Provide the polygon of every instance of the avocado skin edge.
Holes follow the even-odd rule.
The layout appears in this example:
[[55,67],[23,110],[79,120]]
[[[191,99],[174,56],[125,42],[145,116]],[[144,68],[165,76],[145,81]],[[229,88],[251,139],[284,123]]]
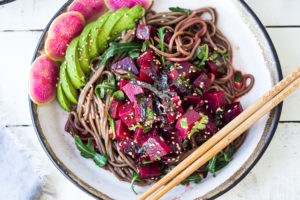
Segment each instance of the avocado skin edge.
[[63,92],[61,84],[59,83],[57,87],[57,97],[58,101],[61,106],[65,111],[70,112],[71,110],[71,104],[69,100],[68,100]]

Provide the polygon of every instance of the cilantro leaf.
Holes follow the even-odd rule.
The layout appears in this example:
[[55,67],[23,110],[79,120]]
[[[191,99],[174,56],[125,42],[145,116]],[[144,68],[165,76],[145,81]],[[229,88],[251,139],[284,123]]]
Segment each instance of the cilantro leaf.
[[137,195],[137,193],[134,188],[134,183],[136,180],[141,181],[142,181],[137,173],[133,172],[133,177],[131,181],[131,188],[133,192]]
[[201,119],[195,123],[191,130],[188,134],[188,136],[189,140],[192,135],[200,130],[204,130],[206,127],[206,125],[208,122],[209,121],[208,116],[204,115],[205,114],[200,113],[201,117]]
[[122,101],[125,100],[125,95],[123,91],[121,90],[117,90],[119,91],[115,91],[112,95],[112,97],[118,101]]
[[85,157],[86,158],[92,158],[96,164],[97,165],[102,168],[106,165],[107,160],[107,156],[106,154],[102,155],[96,152],[94,148],[92,140],[89,137],[88,142],[87,146],[86,144],[85,146],[78,135],[74,135],[74,137],[77,149],[81,152],[81,156]]
[[180,124],[182,128],[187,129],[188,129],[188,127],[187,118],[185,117],[181,119],[180,120]]

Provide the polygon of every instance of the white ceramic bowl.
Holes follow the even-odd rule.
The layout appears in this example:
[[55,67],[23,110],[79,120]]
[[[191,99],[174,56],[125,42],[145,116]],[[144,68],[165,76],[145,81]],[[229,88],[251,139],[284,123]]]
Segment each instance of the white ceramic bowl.
[[[232,44],[234,56],[233,63],[236,68],[255,76],[255,84],[253,89],[246,95],[241,100],[243,107],[245,108],[252,104],[257,98],[263,94],[282,78],[280,65],[274,48],[271,41],[264,28],[255,15],[243,1],[234,0],[156,0],[153,8],[157,11],[166,11],[170,7],[176,6],[193,9],[207,6],[216,7],[218,14],[218,26]],[[30,102],[33,123],[36,129],[37,134],[45,150],[58,169],[68,178],[79,187],[97,198],[130,200],[136,198],[130,188],[130,184],[125,182],[121,182],[111,173],[96,166],[93,161],[83,158],[75,147],[73,138],[64,132],[64,127],[68,114],[62,110],[56,101],[46,106],[37,106]],[[215,198],[231,188],[236,184],[246,175],[259,159],[268,145],[275,131],[281,111],[281,104],[249,129],[246,140],[228,165],[217,173],[216,177],[209,176],[199,184],[192,184],[188,187],[184,186],[177,186],[170,192],[165,195],[162,199],[206,199]],[[49,24],[45,29],[38,45],[33,60],[38,54],[38,50],[43,47],[43,40],[49,27]],[[71,1],[69,1],[61,8],[49,23],[59,14],[64,11],[66,7]],[[136,191],[140,194],[145,191],[149,187],[136,187]]]

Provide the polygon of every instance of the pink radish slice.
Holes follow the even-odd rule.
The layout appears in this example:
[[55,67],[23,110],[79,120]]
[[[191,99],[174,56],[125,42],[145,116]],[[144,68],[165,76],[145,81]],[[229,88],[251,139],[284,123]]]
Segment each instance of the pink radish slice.
[[45,49],[47,56],[55,61],[61,61],[63,60],[65,56],[65,52],[69,43],[73,40],[72,39],[79,35],[83,29],[85,24],[85,22],[84,18],[82,14],[76,11],[69,11],[71,12],[64,13],[57,17],[52,23],[49,29],[47,39],[45,43]]
[[105,0],[105,5],[106,3],[107,7],[113,10],[115,10],[119,9],[123,7],[127,7],[131,8],[135,6],[136,5],[141,5],[146,9],[148,9],[152,3],[152,0]]
[[101,15],[107,10],[104,0],[76,0],[69,6],[68,11],[77,11],[81,13],[84,16],[86,21],[88,22],[92,21],[96,19]]
[[29,82],[29,84],[30,96],[33,102],[39,105],[41,105],[46,104],[50,102],[54,99],[56,92],[56,86],[59,70],[59,68],[56,62],[55,62],[45,55],[42,55],[37,58],[36,59],[32,65],[30,73]]

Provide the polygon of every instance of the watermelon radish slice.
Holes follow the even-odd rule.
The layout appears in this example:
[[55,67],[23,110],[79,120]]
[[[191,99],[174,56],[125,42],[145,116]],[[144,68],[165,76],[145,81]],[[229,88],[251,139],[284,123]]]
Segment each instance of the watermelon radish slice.
[[96,19],[101,15],[107,10],[104,0],[76,0],[68,7],[68,11],[77,11],[81,13],[84,17],[87,22],[88,22],[92,21]]
[[73,40],[72,39],[79,35],[83,29],[85,25],[85,20],[82,14],[78,12],[74,11],[70,11],[62,14],[55,19],[50,26],[49,30],[48,31],[48,36],[45,43],[45,49],[47,56],[56,61],[61,61],[63,60],[65,56],[65,52],[69,43]]
[[112,10],[117,10],[123,7],[127,7],[131,8],[135,6],[136,5],[141,5],[146,9],[147,9],[151,6],[152,2],[152,0],[120,0],[105,0],[105,3],[108,8]]
[[50,58],[45,55],[41,55],[36,59],[32,65],[30,73],[29,82],[29,86],[30,96],[33,102],[39,105],[41,105],[46,104],[50,102],[55,98],[56,90],[56,85],[59,72],[59,68],[56,62],[52,61]]

